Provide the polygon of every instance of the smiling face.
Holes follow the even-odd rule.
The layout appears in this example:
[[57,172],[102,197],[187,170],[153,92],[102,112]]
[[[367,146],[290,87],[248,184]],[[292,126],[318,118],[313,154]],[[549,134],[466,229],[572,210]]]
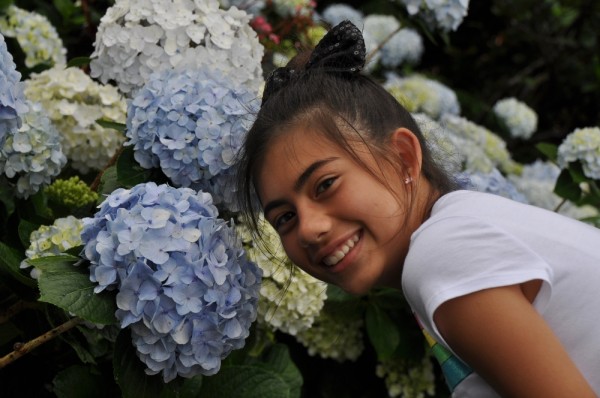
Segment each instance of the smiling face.
[[[310,274],[323,281],[337,285],[350,293],[361,294],[376,286],[400,287],[402,266],[408,247],[410,235],[419,224],[417,212],[409,211],[407,189],[412,189],[417,180],[405,184],[404,177],[388,164],[379,167],[364,144],[351,144],[352,148],[368,168],[389,183],[385,185],[339,145],[301,127],[294,127],[271,142],[256,176],[257,190],[267,219],[279,233],[285,251],[294,263]],[[393,193],[388,187],[397,187]],[[419,168],[415,163],[413,169]]]

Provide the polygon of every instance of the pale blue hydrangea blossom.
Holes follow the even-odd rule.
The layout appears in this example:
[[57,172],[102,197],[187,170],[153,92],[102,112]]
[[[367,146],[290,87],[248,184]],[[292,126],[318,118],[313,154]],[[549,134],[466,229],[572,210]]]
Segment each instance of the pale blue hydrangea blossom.
[[364,20],[365,16],[362,12],[349,5],[341,3],[329,4],[323,11],[322,14],[322,19],[332,26],[335,26],[345,20],[349,20],[355,25],[360,28],[362,28],[364,24]]
[[249,14],[256,16],[264,9],[265,5],[265,0],[219,0],[220,6],[224,9],[228,9],[232,7],[236,7],[241,10],[243,10]]
[[469,0],[398,0],[404,4],[409,14],[414,15],[418,14],[433,27],[438,27],[445,31],[456,30],[460,25],[468,12]]
[[231,210],[236,211],[231,180],[234,170],[234,156],[241,147],[245,135],[252,123],[252,109],[257,106],[258,92],[247,89],[231,80],[229,75],[224,76],[206,67],[201,69],[177,71],[168,70],[151,75],[148,82],[129,103],[127,122],[127,145],[134,145],[134,158],[145,168],[160,167],[176,186],[191,187],[212,193],[217,204],[222,203]]
[[233,227],[220,218],[210,194],[186,188],[175,188],[151,182],[137,185],[130,189],[117,189],[106,198],[93,218],[85,218],[82,239],[84,246],[83,254],[90,262],[90,279],[96,284],[95,292],[118,289],[116,315],[122,329],[130,326],[138,357],[146,364],[146,374],[162,373],[163,381],[168,382],[178,376],[191,377],[199,374],[210,375],[218,372],[221,362],[232,350],[241,348],[257,315],[256,309],[261,281],[261,270],[247,259],[240,240]]
[[0,29],[6,37],[11,37],[16,39],[25,54],[25,64],[29,69],[43,62],[50,62],[53,64],[66,64],[66,50],[60,37],[55,28],[50,22],[47,17],[35,12],[25,10],[12,5],[8,7],[4,16],[0,17]]
[[[83,228],[83,221],[71,215],[63,218],[57,218],[52,225],[45,225],[41,226],[30,234],[30,246],[25,250],[26,259],[22,261],[20,268],[27,269],[31,267],[27,260],[32,260],[43,257],[60,255],[70,249],[82,245],[81,232]],[[37,280],[41,271],[34,267],[29,274]]]
[[549,161],[536,160],[534,163],[524,165],[520,175],[509,175],[507,178],[514,184],[517,189],[525,195],[529,203],[535,206],[555,211],[560,204],[559,213],[575,219],[581,219],[598,215],[598,210],[591,206],[583,206],[579,207],[568,201],[562,203],[563,199],[554,193],[554,188],[559,175],[561,171],[557,165]]
[[20,80],[22,75],[17,71],[12,55],[8,51],[3,35],[0,33],[0,146],[3,144],[8,133],[14,132],[21,127],[21,115],[28,110],[25,98],[23,94],[23,84]]
[[108,85],[102,85],[94,81],[84,72],[78,68],[72,67],[57,66],[41,73],[32,75],[26,82],[25,94],[29,100],[41,103],[49,117],[60,133],[62,147],[73,168],[84,174],[92,170],[102,170],[125,140],[124,135],[115,129],[102,126],[95,121],[101,119],[121,123],[125,123],[126,115],[126,103],[115,87]]
[[114,80],[122,92],[133,94],[144,85],[152,73],[170,69],[192,69],[207,65],[219,70],[237,83],[258,89],[263,82],[261,62],[264,51],[256,33],[249,24],[251,16],[245,12],[234,7],[225,10],[219,9],[218,0],[199,1],[189,0],[179,0],[176,7],[171,0],[117,0],[101,19],[90,64],[91,76],[105,83]]
[[529,203],[526,196],[521,192],[517,188],[510,180],[504,177],[496,167],[489,173],[483,173],[479,172],[465,173],[465,178],[467,178],[470,183],[469,189],[475,190],[481,192],[489,193],[501,196],[523,203]]
[[506,127],[513,138],[529,139],[535,132],[537,128],[538,118],[537,114],[528,106],[524,103],[512,97],[502,99],[496,102],[493,107],[493,111]]
[[238,231],[247,249],[248,257],[262,269],[263,276],[258,307],[258,322],[267,325],[274,330],[278,330],[291,335],[296,335],[300,332],[310,328],[322,309],[327,296],[327,284],[311,276],[294,265],[287,256],[281,244],[281,240],[276,232],[265,219],[261,218],[258,225],[261,231],[261,246],[256,245],[248,229],[243,225],[238,225]]
[[460,106],[455,92],[443,84],[439,82],[417,74],[405,77],[401,77],[393,73],[388,73],[383,87],[389,92],[410,112],[422,112],[434,119],[439,119],[445,114],[460,115]]
[[415,64],[419,62],[424,51],[424,47],[422,38],[415,30],[408,28],[403,28],[393,35],[381,48],[381,57],[380,61],[383,66],[389,68],[394,68],[404,63]]
[[4,143],[0,148],[0,173],[4,173],[9,179],[16,179],[16,188],[15,195],[20,198],[26,198],[38,192],[41,187],[49,185],[54,177],[58,175],[66,164],[67,159],[62,150],[59,133],[49,119],[39,103],[29,103],[29,111],[22,116],[23,124],[16,132],[9,132]]
[[444,127],[453,134],[472,142],[482,149],[497,168],[505,174],[518,174],[522,166],[513,160],[506,146],[506,144],[499,136],[488,129],[460,116],[447,113],[441,117],[440,122]]
[[558,153],[557,162],[561,168],[567,168],[569,163],[577,161],[581,162],[584,174],[589,178],[593,179],[600,180],[600,127],[588,127],[584,128],[578,128],[569,134],[558,147]]

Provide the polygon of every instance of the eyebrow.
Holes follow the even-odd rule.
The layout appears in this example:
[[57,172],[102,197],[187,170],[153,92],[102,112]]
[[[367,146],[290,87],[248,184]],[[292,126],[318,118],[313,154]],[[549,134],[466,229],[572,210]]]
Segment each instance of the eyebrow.
[[[339,158],[336,157],[330,157],[324,159],[318,160],[309,165],[299,176],[296,181],[293,188],[295,192],[299,192],[306,183],[313,173],[323,166]],[[277,199],[267,203],[264,208],[262,212],[266,215],[273,209],[286,203],[286,201],[282,199]]]

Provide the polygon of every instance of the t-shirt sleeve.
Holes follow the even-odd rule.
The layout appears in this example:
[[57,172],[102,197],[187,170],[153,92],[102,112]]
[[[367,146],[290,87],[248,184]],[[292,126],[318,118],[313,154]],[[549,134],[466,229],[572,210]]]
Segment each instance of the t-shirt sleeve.
[[402,280],[403,290],[408,302],[421,320],[425,329],[435,337],[438,342],[444,341],[433,323],[433,314],[441,304],[451,299],[489,288],[513,285],[536,279],[544,281],[542,288],[535,303],[537,308],[543,307],[549,297],[552,277],[550,265],[518,239],[500,228],[474,217],[457,216],[444,218],[424,226],[413,234],[408,255],[405,261]]

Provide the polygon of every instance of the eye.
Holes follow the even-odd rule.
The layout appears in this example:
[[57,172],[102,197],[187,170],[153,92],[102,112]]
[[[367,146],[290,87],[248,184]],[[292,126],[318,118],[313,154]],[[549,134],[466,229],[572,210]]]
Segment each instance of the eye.
[[326,190],[332,186],[336,179],[335,177],[331,177],[324,180],[320,183],[318,185],[316,189],[316,194],[319,195],[326,191]]
[[285,226],[285,224],[289,222],[295,215],[293,212],[286,212],[274,219],[273,224],[274,228],[278,231]]

